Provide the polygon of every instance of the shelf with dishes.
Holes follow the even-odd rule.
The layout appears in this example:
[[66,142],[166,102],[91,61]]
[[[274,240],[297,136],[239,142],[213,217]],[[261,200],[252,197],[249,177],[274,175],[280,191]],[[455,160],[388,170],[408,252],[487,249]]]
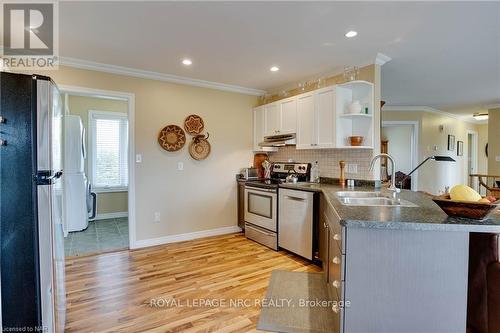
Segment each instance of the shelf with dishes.
[[354,81],[336,86],[336,148],[372,149],[374,144],[374,87],[372,83],[364,81]]

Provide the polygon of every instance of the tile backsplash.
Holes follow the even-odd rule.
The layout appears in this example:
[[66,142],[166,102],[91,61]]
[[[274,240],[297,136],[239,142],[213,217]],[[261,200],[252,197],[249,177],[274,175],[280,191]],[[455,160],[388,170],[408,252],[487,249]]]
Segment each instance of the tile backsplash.
[[[320,177],[337,178],[340,176],[340,172],[339,161],[344,160],[346,163],[346,178],[352,179],[375,180],[373,173],[369,171],[369,165],[374,151],[366,149],[327,149],[305,150],[298,150],[293,146],[279,147],[277,152],[268,153],[270,162],[285,162],[289,161],[309,163],[314,164],[315,161],[318,161],[320,170]],[[357,173],[351,173],[347,172],[347,164],[357,164]]]

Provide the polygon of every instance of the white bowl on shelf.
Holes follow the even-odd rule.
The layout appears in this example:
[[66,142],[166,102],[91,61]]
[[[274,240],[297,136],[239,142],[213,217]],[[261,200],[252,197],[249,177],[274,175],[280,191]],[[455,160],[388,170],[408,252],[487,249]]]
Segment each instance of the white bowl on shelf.
[[348,108],[347,113],[350,114],[359,114],[361,113],[362,107],[361,103],[359,101],[355,101],[349,105]]

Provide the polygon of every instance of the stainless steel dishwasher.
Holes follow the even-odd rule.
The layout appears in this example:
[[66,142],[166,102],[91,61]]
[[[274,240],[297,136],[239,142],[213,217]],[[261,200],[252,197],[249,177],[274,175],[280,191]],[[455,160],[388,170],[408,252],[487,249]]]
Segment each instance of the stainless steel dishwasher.
[[279,188],[279,206],[278,243],[279,247],[288,250],[309,260],[313,260],[315,240],[315,192]]

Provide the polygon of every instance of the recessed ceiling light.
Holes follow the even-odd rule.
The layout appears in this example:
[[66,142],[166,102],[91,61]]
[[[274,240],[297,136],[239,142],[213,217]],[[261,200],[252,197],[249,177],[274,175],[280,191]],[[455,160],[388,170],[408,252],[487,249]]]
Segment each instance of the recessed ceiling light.
[[489,116],[489,114],[487,113],[477,113],[473,115],[474,119],[479,121],[484,120],[488,120]]
[[182,62],[182,64],[188,66],[192,64],[192,61],[189,59],[183,59]]
[[270,71],[274,72],[279,71],[279,67],[275,66],[272,66],[270,69]]
[[348,31],[345,35],[347,38],[351,38],[357,36],[358,33],[356,31],[350,30],[352,31]]

